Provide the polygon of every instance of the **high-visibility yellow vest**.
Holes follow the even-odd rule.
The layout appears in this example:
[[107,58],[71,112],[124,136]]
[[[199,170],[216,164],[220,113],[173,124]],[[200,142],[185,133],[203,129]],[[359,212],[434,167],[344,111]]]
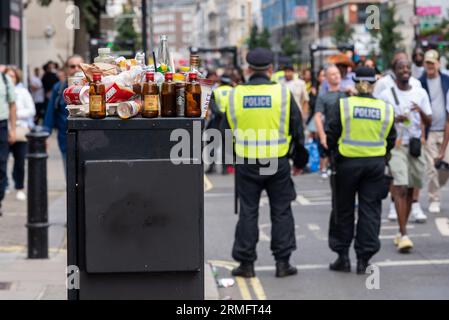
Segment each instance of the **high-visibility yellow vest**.
[[388,104],[383,101],[378,99],[354,96],[352,97],[340,99],[340,117],[342,125],[342,134],[339,140],[339,151],[341,155],[352,158],[357,157],[370,157],[385,156],[387,143],[386,139],[394,123],[394,110],[391,104]]
[[[285,80],[285,71],[281,70],[274,73],[271,78],[271,81],[278,83],[279,83],[283,80]],[[299,79],[299,75],[296,73],[295,72],[293,77],[295,80]]]
[[234,134],[235,142],[235,152],[240,157],[252,159],[262,159],[283,157],[288,154],[291,138],[289,130],[290,112],[290,90],[285,86],[278,84],[265,84],[261,85],[241,85],[236,87],[230,92],[229,103],[226,110],[226,115],[229,123]]
[[226,105],[228,104],[229,100],[229,94],[232,89],[232,87],[228,85],[222,85],[213,90],[216,105],[217,105],[220,111],[220,112],[224,113],[226,110]]

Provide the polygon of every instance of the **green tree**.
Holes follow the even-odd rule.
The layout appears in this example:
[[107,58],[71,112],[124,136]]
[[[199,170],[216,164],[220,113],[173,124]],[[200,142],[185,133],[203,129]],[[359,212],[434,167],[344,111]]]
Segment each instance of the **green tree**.
[[402,47],[401,43],[403,39],[401,33],[397,32],[396,28],[404,23],[402,20],[396,18],[396,7],[393,3],[393,5],[387,5],[383,6],[381,15],[380,24],[380,29],[378,30],[374,29],[370,31],[372,36],[376,37],[379,41],[379,46],[381,59],[381,63],[384,69],[388,66],[393,57],[395,52]]
[[262,32],[259,37],[259,44],[258,42],[259,47],[268,48],[266,49],[271,49],[270,38],[271,38],[271,34],[267,28],[264,28]]
[[[100,38],[100,14],[105,11],[106,0],[74,0],[73,3],[79,9],[80,19],[79,23],[80,29],[75,30],[74,45],[74,52],[86,57],[88,56],[89,48],[90,38]],[[51,4],[53,0],[37,0],[40,5],[47,6]],[[67,18],[64,12],[64,19]],[[68,0],[60,0],[64,2]]]
[[271,48],[270,39],[271,35],[268,29],[264,28],[262,32],[259,32],[257,25],[254,25],[251,29],[250,36],[246,41],[247,46],[248,45],[249,50],[259,47],[267,48],[269,49]]
[[250,36],[246,41],[249,49],[251,50],[257,47],[258,47],[259,41],[259,33],[257,25],[253,25],[251,29]]
[[354,32],[354,29],[348,25],[346,23],[343,15],[339,15],[336,19],[332,25],[332,40],[336,45],[347,44],[352,41],[352,37]]
[[292,57],[297,51],[297,45],[295,41],[288,35],[284,37],[281,42],[281,47],[283,55],[288,57]]
[[[113,51],[127,50],[131,49],[134,51],[138,48],[140,48],[140,35],[135,31],[133,19],[132,17],[125,17],[119,21],[117,29],[118,33],[114,40]],[[128,15],[133,13],[133,9],[125,5],[124,4],[123,10],[123,14]],[[131,47],[125,43],[132,41],[132,47]]]

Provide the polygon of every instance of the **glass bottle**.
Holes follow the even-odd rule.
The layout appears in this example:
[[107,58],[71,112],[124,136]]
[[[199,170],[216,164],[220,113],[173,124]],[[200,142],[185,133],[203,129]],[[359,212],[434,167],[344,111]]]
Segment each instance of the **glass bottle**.
[[165,80],[161,88],[161,117],[176,117],[176,85],[173,81],[173,74],[168,71],[165,75]]
[[160,38],[159,46],[158,51],[158,58],[157,56],[158,64],[158,71],[163,73],[171,71],[169,65],[170,67],[170,57],[168,44],[168,40],[166,35],[161,35]]
[[95,119],[102,119],[106,117],[106,106],[105,89],[105,85],[101,81],[101,77],[102,77],[101,73],[93,73],[93,80],[90,84],[89,91],[89,114],[90,118]]
[[189,73],[189,81],[186,86],[186,90],[185,97],[186,95],[186,100],[185,117],[200,117],[202,112],[201,107],[201,86],[197,80],[197,73]]
[[143,85],[142,96],[143,108],[142,117],[147,118],[153,118],[158,117],[159,113],[159,90],[158,86],[154,81],[154,72],[146,72],[146,80]]
[[191,54],[190,57],[190,73],[196,73],[197,75],[200,74],[199,68],[199,64],[200,58],[199,60],[199,55]]

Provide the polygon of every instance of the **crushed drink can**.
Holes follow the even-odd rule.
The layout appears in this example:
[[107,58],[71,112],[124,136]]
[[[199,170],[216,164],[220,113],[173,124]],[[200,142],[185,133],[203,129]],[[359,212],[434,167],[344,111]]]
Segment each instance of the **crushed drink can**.
[[118,116],[122,119],[128,119],[136,116],[139,114],[141,107],[137,102],[133,101],[128,101],[120,103],[119,103],[117,107],[117,112]]
[[65,101],[67,105],[78,105],[89,104],[89,86],[77,86],[73,85],[65,89],[63,93],[64,101]]

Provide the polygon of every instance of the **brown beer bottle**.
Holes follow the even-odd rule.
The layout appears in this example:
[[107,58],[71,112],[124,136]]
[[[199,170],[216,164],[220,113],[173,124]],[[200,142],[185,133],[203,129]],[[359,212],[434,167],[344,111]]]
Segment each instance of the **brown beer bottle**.
[[158,117],[159,113],[159,90],[158,86],[154,81],[154,72],[146,72],[146,80],[143,85],[142,96],[143,108],[142,117],[149,118],[153,118]]
[[105,87],[103,83],[101,83],[101,77],[102,77],[101,73],[93,73],[93,80],[90,84],[89,91],[89,114],[90,118],[95,119],[102,119],[106,117],[106,104],[105,91]]
[[201,107],[201,86],[197,80],[197,73],[189,73],[189,81],[186,86],[186,90],[185,94],[186,98],[186,106],[185,113],[186,117],[200,117],[202,112]]
[[165,74],[165,81],[162,85],[161,90],[161,117],[176,117],[176,85],[173,81],[173,75],[170,71]]

